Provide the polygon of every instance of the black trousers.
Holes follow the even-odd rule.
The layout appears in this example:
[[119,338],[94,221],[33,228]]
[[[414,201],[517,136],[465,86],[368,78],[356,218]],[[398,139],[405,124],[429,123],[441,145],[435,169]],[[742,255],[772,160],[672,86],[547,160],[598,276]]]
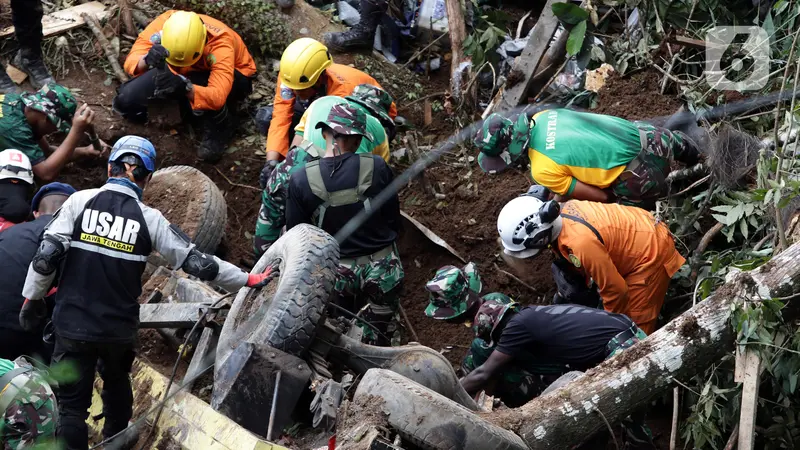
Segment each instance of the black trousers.
[[43,8],[41,0],[11,0],[12,22],[15,28],[16,39],[21,47],[40,54],[41,52],[42,35],[43,29],[41,22],[43,15]]
[[25,355],[30,356],[48,365],[51,357],[52,350],[48,345],[43,342],[42,333],[31,333],[5,328],[0,328],[0,358],[13,360],[20,356]]
[[[117,95],[113,101],[113,109],[126,119],[143,124],[147,119],[147,105],[154,101],[170,101],[168,100],[152,99],[155,89],[155,80],[156,70],[148,70],[148,71],[122,84],[117,91]],[[235,70],[232,88],[225,105],[234,113],[238,103],[246,98],[252,91],[252,79]],[[195,85],[207,87],[210,72],[192,72],[185,76]],[[187,111],[191,110],[189,103],[182,94],[174,100],[181,101],[182,110]]]
[[53,364],[65,361],[73,362],[77,375],[74,383],[60,385],[57,394],[60,410],[56,434],[58,438],[64,442],[68,450],[86,450],[88,446],[88,428],[86,422],[91,401],[96,367],[103,381],[103,388],[101,394],[105,423],[102,434],[104,438],[108,438],[126,428],[132,416],[133,396],[130,378],[130,373],[135,355],[135,344],[115,344],[103,342],[76,341],[56,336]]

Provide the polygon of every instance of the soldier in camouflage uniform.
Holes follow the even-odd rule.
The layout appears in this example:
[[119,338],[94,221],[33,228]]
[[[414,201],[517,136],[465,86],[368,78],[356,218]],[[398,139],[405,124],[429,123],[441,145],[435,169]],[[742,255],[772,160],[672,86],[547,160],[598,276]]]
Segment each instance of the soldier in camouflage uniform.
[[365,210],[371,213],[366,222],[340,243],[340,259],[339,274],[334,289],[337,298],[333,300],[339,307],[357,315],[363,332],[363,341],[375,345],[387,345],[392,341],[404,273],[395,245],[400,225],[399,200],[396,193],[379,208],[371,206],[371,200],[393,181],[392,169],[379,156],[366,153],[356,154],[360,144],[373,138],[367,127],[367,116],[363,110],[348,104],[338,104],[331,107],[327,119],[320,122],[314,128],[321,128],[326,142],[325,156],[298,169],[290,176],[286,209],[286,226],[287,230],[301,223],[313,224],[334,235],[356,215]]
[[56,400],[52,390],[44,377],[21,357],[14,361],[0,359],[0,410],[3,414],[0,424],[0,450],[16,450],[36,448],[47,449],[57,448],[54,436],[58,413]]
[[[80,157],[89,158],[101,157],[101,152],[94,149],[91,145],[84,147],[77,147],[94,118],[94,112],[85,104],[79,107],[75,98],[66,87],[53,83],[47,83],[38,92],[18,94],[0,94],[0,149],[17,149],[26,155],[31,163],[34,175],[40,180],[51,181],[56,178],[60,171],[67,163]],[[66,133],[66,137],[60,146],[44,148],[42,138],[56,132]]]
[[570,198],[608,203],[612,202],[652,209],[657,199],[667,194],[666,179],[674,159],[690,166],[699,162],[701,156],[695,142],[681,131],[672,131],[643,122],[632,122],[617,117],[559,109],[539,111],[529,119],[527,114],[519,114],[514,121],[494,113],[488,117],[474,139],[474,144],[481,150],[478,159],[480,167],[488,173],[497,173],[516,162],[530,163],[533,182],[542,185],[559,195],[559,200]]
[[363,139],[356,153],[371,153],[381,156],[387,163],[389,159],[389,140],[386,129],[393,133],[394,127],[388,113],[393,101],[390,95],[381,89],[366,83],[356,87],[352,94],[344,98],[336,96],[326,96],[315,101],[305,112],[296,128],[295,145],[288,153],[285,160],[279,163],[269,176],[266,186],[262,193],[262,203],[257,220],[254,237],[254,251],[258,258],[278,239],[285,224],[286,187],[291,174],[306,163],[321,158],[326,144],[321,132],[316,126],[320,122],[326,120],[331,108],[339,104],[348,104],[363,110],[367,115],[367,130],[373,136],[374,141]]

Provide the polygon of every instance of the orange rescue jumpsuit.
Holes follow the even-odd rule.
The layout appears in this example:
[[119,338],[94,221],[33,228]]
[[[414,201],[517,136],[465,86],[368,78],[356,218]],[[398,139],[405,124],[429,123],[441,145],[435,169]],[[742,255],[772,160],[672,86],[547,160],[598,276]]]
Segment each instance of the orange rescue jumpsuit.
[[606,311],[628,315],[647,335],[655,331],[656,322],[671,278],[686,261],[675,249],[674,242],[665,224],[656,222],[650,213],[640,208],[611,204],[571,200],[563,205],[561,213],[580,217],[593,226],[603,238],[604,244],[600,242],[594,232],[585,225],[563,217],[563,226],[557,241],[557,251],[580,271],[587,280],[593,279],[598,287]]
[[[279,81],[276,85],[276,90],[272,118],[268,132],[266,146],[266,151],[276,151],[285,157],[289,149],[291,127],[295,98],[294,92],[287,88]],[[326,77],[326,91],[321,95],[326,95],[344,97],[352,94],[354,88],[361,84],[370,84],[382,88],[376,80],[367,74],[357,69],[334,63],[325,70]],[[396,106],[393,101],[388,115],[393,119],[397,116]],[[281,79],[280,73],[277,80]]]
[[[201,57],[194,65],[182,68],[169,66],[173,72],[184,75],[191,72],[200,71],[210,72],[207,86],[194,86],[195,94],[191,106],[193,110],[220,110],[225,104],[233,84],[235,69],[248,78],[256,74],[256,65],[243,40],[239,35],[222,22],[207,15],[199,15],[207,30],[207,41]],[[151,36],[161,32],[164,22],[177,11],[171,9],[155,19],[140,33],[124,63],[124,71],[135,77],[136,66],[152,47]]]

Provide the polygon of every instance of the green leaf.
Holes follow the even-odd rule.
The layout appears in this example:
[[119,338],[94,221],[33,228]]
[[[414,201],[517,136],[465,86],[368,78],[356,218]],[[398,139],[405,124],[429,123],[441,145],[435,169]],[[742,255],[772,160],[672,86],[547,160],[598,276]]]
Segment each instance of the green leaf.
[[728,215],[712,214],[712,217],[724,225],[729,225],[728,222]]
[[789,375],[789,390],[791,394],[794,394],[797,386],[798,376],[797,374],[793,374]]
[[720,212],[722,213],[726,213],[730,212],[733,208],[733,206],[727,205],[718,205],[711,208],[712,211]]
[[746,240],[749,236],[749,232],[747,223],[744,219],[739,221],[740,226],[740,230],[742,234],[745,238]]
[[559,20],[567,24],[575,25],[582,21],[586,21],[589,17],[589,12],[572,3],[556,3],[552,5],[552,12]]
[[[587,22],[583,21],[573,27],[568,36],[566,48],[568,55],[572,56],[577,55],[580,51],[584,41],[586,32]],[[562,3],[558,3],[557,5]]]

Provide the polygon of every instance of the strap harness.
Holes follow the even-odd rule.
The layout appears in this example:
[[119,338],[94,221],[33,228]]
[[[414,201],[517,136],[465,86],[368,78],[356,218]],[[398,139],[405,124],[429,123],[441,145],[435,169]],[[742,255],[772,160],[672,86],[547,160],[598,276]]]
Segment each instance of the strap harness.
[[374,161],[371,153],[358,154],[359,160],[359,165],[358,182],[356,187],[341,190],[333,192],[329,192],[325,186],[319,165],[319,159],[306,164],[306,169],[309,185],[314,195],[323,200],[323,204],[318,207],[314,214],[317,215],[316,226],[322,228],[324,217],[328,208],[344,206],[359,203],[363,203],[365,211],[371,213],[370,199],[365,196],[365,192],[371,187],[372,183],[374,168]]
[[561,216],[563,217],[582,224],[592,231],[601,243],[601,244],[605,245],[604,241],[601,235],[595,227],[588,222],[582,218],[575,216],[567,214],[562,213]]
[[20,388],[24,386],[30,379],[29,374],[34,370],[30,367],[19,367],[9,371],[0,378],[0,408],[0,413],[3,413],[9,407],[16,397],[19,392]]

